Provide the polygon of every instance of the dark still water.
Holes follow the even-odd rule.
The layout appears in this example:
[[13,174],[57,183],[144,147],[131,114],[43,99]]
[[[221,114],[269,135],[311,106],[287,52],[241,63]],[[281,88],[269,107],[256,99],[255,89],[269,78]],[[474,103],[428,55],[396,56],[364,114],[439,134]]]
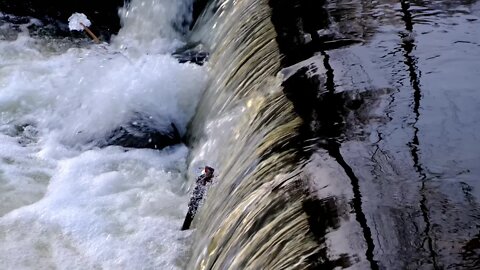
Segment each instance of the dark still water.
[[316,56],[322,61],[326,71],[325,92],[357,100],[358,105],[350,107],[337,124],[342,127],[333,134],[324,134],[329,146],[315,154],[308,168],[318,190],[319,196],[335,203],[327,203],[333,221],[326,233],[326,245],[330,248],[332,256],[347,256],[351,267],[361,269],[480,269],[480,1],[402,1],[398,0],[362,1],[330,1],[327,7],[331,20],[329,27],[344,37],[365,40],[361,44],[330,50]]

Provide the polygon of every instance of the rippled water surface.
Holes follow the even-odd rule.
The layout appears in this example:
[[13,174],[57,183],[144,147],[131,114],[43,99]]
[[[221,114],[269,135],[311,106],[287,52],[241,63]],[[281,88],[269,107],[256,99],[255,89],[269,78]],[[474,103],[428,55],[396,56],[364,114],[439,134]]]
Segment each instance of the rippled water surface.
[[[344,119],[346,124],[338,138],[341,155],[345,161],[342,170],[347,172],[345,177],[339,176],[334,186],[319,192],[324,196],[333,196],[337,202],[337,214],[344,217],[328,235],[337,254],[350,253],[355,267],[379,269],[480,269],[480,42],[480,1],[398,1],[382,0],[377,1],[333,1],[327,6],[333,22],[333,28],[347,37],[362,39],[364,43],[341,49],[327,51],[327,61],[332,70],[335,92],[345,92],[362,97],[363,105]],[[325,164],[321,150],[310,165],[314,179],[317,165]],[[343,245],[337,238],[338,232],[353,237]],[[343,214],[341,206],[348,202],[355,213]]]

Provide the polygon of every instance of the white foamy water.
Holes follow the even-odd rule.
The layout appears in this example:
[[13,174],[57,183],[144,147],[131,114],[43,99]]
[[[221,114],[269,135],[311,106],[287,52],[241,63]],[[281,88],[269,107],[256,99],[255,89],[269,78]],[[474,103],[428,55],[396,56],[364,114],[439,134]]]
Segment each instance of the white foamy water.
[[[124,27],[111,44],[78,46],[79,42],[30,36],[25,24],[16,31],[13,25],[6,23],[0,24],[0,81],[0,269],[176,269],[181,267],[186,255],[189,232],[180,232],[188,197],[182,189],[186,172],[187,147],[180,145],[161,150],[136,150],[115,146],[99,148],[94,145],[109,132],[139,113],[154,118],[160,127],[175,123],[183,135],[206,83],[206,69],[192,64],[180,64],[168,54],[182,44],[182,37],[172,25],[172,21],[185,11],[188,3],[177,1],[134,1],[129,8],[122,11]],[[135,16],[142,16],[150,28],[140,22]],[[147,20],[162,15],[163,19],[153,22]]]

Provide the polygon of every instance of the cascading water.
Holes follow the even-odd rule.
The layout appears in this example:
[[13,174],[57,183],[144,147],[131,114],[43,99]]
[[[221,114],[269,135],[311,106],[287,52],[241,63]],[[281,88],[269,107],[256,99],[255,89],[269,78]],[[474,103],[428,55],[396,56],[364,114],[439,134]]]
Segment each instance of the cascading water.
[[[0,15],[0,269],[441,269],[479,269],[478,138],[478,39],[479,5],[476,0],[434,1],[399,1],[303,0],[133,0],[119,11],[122,27],[109,44],[93,45],[85,39],[62,38],[49,35],[49,28],[36,20]],[[166,132],[177,129],[185,143],[159,150],[143,150],[108,145],[114,133],[147,124]],[[216,176],[189,232],[180,230],[187,208],[188,190],[204,165],[214,166]],[[206,65],[182,64],[192,53]],[[188,24],[200,14],[191,32]]]
[[[180,64],[167,54],[184,44],[179,30],[189,6],[188,2],[135,1],[121,10],[123,27],[110,45],[71,47],[78,44],[70,41],[28,36],[25,24],[15,40],[1,41],[8,64],[3,70],[2,129],[8,151],[4,159],[6,206],[0,224],[4,243],[1,263],[7,268],[17,265],[32,269],[38,259],[42,268],[128,268],[165,269],[184,266],[188,269],[307,269],[320,265],[336,265],[337,258],[327,258],[321,229],[312,232],[312,224],[320,223],[311,210],[320,203],[308,195],[311,191],[303,167],[305,163],[302,153],[308,146],[300,132],[304,125],[282,90],[283,77],[295,73],[295,67],[281,71],[281,59],[268,1],[211,1],[188,39],[193,44],[202,43],[212,54],[208,64],[212,77],[202,97],[206,76],[205,68],[189,64]],[[96,148],[96,142],[138,112],[157,119],[157,125],[167,127],[172,121],[194,146],[191,153],[182,145],[158,152],[146,150],[126,150],[120,147]],[[185,245],[190,234],[179,231],[187,199],[181,187],[185,171],[190,179],[195,178],[196,168],[206,164],[216,167],[217,179],[193,224],[196,231],[188,262]],[[19,258],[13,255],[21,252],[26,255]],[[26,173],[18,169],[29,165]],[[15,175],[21,176],[22,181],[13,180]]]
[[207,159],[218,168],[218,184],[209,191],[209,197],[194,223],[197,229],[192,255],[187,269],[306,269],[317,266],[324,260],[321,246],[310,229],[310,222],[314,222],[305,211],[313,201],[308,200],[309,185],[301,173],[303,162],[300,149],[305,145],[300,138],[299,130],[302,126],[302,122],[295,112],[292,104],[282,92],[282,79],[280,63],[281,58],[276,41],[276,33],[271,20],[271,9],[267,1],[244,0],[240,1],[212,1],[194,30],[191,39],[208,45],[213,53],[209,62],[213,78],[206,90],[190,128],[191,138],[195,145],[191,163],[193,167]]
[[78,41],[28,33],[33,24],[41,29],[40,23],[32,18],[19,25],[10,23],[9,15],[1,15],[0,20],[0,237],[0,269],[177,269],[184,263],[189,232],[180,232],[188,198],[182,188],[188,150],[183,144],[159,151],[127,149],[119,146],[101,148],[95,147],[110,131],[131,120],[132,115],[142,114],[154,119],[159,128],[175,123],[181,134],[185,133],[187,124],[194,113],[207,79],[206,69],[193,64],[181,64],[169,54],[184,43],[180,27],[184,19],[189,17],[189,1],[133,1],[121,10],[123,28],[110,44],[92,45],[86,40]]
[[[212,77],[190,128],[193,147],[191,166],[195,167],[206,160],[217,165],[218,178],[194,224],[197,230],[188,269],[479,269],[479,249],[478,167],[471,165],[479,160],[478,135],[478,108],[478,2],[458,0],[448,4],[437,1],[381,1],[377,4],[362,1],[266,0],[210,1],[192,34],[192,40],[206,44],[212,52],[210,63]],[[436,107],[438,101],[452,108]],[[461,136],[453,135],[459,130],[467,132]],[[455,166],[443,166],[449,161]],[[453,43],[456,50],[448,49]],[[467,49],[457,44],[466,44]]]

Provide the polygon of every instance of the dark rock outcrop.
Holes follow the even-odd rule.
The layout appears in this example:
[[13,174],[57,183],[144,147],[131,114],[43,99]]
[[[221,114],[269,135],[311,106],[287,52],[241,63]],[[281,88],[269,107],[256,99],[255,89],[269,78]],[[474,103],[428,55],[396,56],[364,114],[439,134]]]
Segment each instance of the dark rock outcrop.
[[101,147],[112,145],[116,145],[131,148],[137,148],[160,149],[177,144],[181,142],[181,137],[179,131],[173,123],[166,127],[160,125],[154,118],[141,115],[136,115],[134,119],[114,130],[107,136],[106,140],[98,145]]
[[184,47],[179,49],[171,55],[174,56],[181,63],[185,63],[187,62],[194,63],[201,66],[202,65],[207,61],[208,61],[209,53],[204,50],[202,45],[198,44],[199,45],[188,45]]

